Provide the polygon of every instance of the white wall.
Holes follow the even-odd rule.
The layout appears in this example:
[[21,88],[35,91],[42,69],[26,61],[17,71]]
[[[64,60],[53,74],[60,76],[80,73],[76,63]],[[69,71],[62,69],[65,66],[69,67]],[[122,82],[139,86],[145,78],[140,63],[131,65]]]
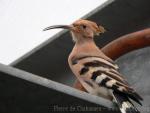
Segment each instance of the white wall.
[[0,63],[8,64],[15,60],[29,51],[59,31],[60,30],[52,30],[48,32],[42,32],[42,29],[48,26],[58,24],[70,24],[70,23],[86,14],[90,11],[94,9],[107,0],[0,0],[0,54]]

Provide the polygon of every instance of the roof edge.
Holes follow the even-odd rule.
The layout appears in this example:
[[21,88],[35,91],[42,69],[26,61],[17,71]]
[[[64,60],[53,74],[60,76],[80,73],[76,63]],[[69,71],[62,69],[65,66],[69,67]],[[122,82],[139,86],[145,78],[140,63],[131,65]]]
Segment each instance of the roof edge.
[[60,92],[63,93],[70,95],[83,100],[93,103],[97,104],[104,107],[111,108],[109,109],[113,108],[113,106],[112,102],[103,98],[93,95],[90,94],[73,88],[69,86],[63,85],[65,84],[58,83],[56,82],[43,77],[30,73],[16,68],[2,64],[0,64],[0,72],[2,72],[11,76],[19,78],[35,84],[46,87],[50,89],[52,89]]

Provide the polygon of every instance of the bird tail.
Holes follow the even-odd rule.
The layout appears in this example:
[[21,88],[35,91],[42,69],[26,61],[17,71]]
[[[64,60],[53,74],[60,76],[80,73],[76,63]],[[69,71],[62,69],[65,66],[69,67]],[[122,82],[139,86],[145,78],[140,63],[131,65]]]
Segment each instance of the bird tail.
[[126,95],[122,95],[114,91],[113,94],[114,99],[117,104],[118,105],[121,112],[122,113],[140,113],[137,109],[128,98]]

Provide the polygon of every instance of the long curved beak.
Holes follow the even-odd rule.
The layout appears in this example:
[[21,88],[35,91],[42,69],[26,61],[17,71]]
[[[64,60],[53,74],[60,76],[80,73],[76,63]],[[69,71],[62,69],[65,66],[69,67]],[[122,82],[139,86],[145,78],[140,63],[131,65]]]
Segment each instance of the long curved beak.
[[53,25],[55,26],[50,26],[44,29],[43,30],[43,31],[47,31],[47,30],[60,28],[66,29],[70,29],[73,28],[69,25]]

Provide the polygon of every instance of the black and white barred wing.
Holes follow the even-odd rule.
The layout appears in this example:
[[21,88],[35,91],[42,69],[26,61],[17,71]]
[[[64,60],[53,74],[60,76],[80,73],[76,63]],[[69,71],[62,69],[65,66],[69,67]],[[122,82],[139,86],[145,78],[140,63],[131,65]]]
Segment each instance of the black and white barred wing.
[[134,89],[129,86],[127,82],[124,78],[118,71],[118,66],[115,64],[111,62],[107,61],[104,59],[97,57],[87,57],[80,59],[76,61],[72,68],[75,68],[72,70],[76,70],[75,74],[78,75],[78,79],[87,90],[88,91],[91,93],[99,92],[96,90],[100,90],[104,92],[106,94],[100,94],[103,96],[108,96],[109,94],[108,90],[109,91],[114,91],[123,94],[127,95],[127,96],[135,101],[140,104],[141,104],[139,100],[143,100],[142,99],[134,90]]

